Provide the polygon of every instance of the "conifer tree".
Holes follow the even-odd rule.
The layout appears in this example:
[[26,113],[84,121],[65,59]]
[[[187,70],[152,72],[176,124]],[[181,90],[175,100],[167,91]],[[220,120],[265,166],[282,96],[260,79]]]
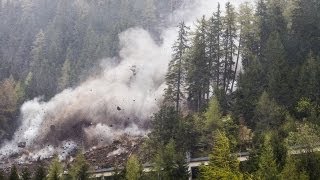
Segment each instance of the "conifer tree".
[[142,174],[143,168],[138,159],[136,155],[131,155],[128,160],[126,166],[126,179],[129,180],[139,180],[141,178]]
[[201,178],[204,179],[208,180],[213,179],[242,179],[242,175],[239,170],[239,163],[237,159],[234,155],[231,155],[230,143],[229,140],[224,132],[218,130],[214,135],[214,145],[213,150],[209,157],[209,165],[207,166],[201,166]]
[[15,165],[14,164],[11,168],[10,175],[9,174],[9,179],[7,180],[19,180],[19,176],[18,171]]
[[31,180],[31,174],[28,169],[29,168],[24,168],[21,174],[21,179],[24,180]]
[[70,175],[71,175],[73,179],[80,180],[85,180],[89,179],[89,173],[88,175],[89,166],[85,158],[84,154],[83,154],[80,152],[79,152],[75,159],[75,160],[72,164],[72,166],[70,170]]
[[48,170],[48,180],[58,180],[62,179],[63,168],[59,161],[58,157],[55,157],[52,161]]
[[219,89],[221,84],[220,80],[221,76],[221,51],[222,51],[221,47],[222,27],[222,19],[221,14],[220,3],[218,3],[217,11],[210,17],[207,23],[207,35],[206,33],[207,41],[207,53],[208,63],[210,75],[210,83],[211,87],[209,85],[208,90],[212,89]]
[[237,45],[235,44],[237,36],[236,18],[236,14],[233,4],[232,6],[230,2],[227,3],[226,4],[226,15],[224,16],[223,25],[223,36],[222,34],[223,42],[223,49],[224,57],[222,61],[223,71],[223,89],[225,93],[226,94],[229,90],[230,92],[230,84],[232,81],[234,77],[235,72],[234,67],[235,62],[234,61],[234,57],[236,54]]
[[192,44],[189,54],[187,68],[188,73],[187,74],[187,81],[188,99],[189,107],[193,110],[198,112],[203,111],[209,100],[209,96],[208,89],[210,82],[210,70],[207,56],[206,51],[207,46],[206,43],[206,36],[207,22],[203,15],[202,19],[197,21],[197,28],[195,32],[193,37]]
[[184,22],[181,22],[178,27],[179,29],[178,34],[178,38],[175,43],[173,47],[173,54],[172,59],[169,64],[169,67],[168,72],[166,76],[166,82],[168,86],[168,87],[166,91],[166,98],[169,99],[174,102],[176,107],[176,111],[179,112],[181,99],[184,98],[183,89],[186,73],[184,68],[186,63],[186,57],[186,52],[189,47],[188,42],[188,30],[190,28],[186,26]]
[[259,161],[257,175],[259,178],[267,180],[272,180],[279,179],[279,175],[278,173],[276,161],[274,157],[273,151],[271,143],[270,135],[266,134],[264,138],[263,144],[261,150],[260,156],[259,157]]
[[46,170],[43,165],[39,165],[37,168],[36,173],[35,171],[34,178],[32,179],[37,180],[45,180],[46,176]]
[[269,92],[270,96],[274,98],[278,104],[282,105],[289,106],[292,99],[290,95],[292,95],[294,91],[290,88],[290,84],[289,73],[290,73],[288,64],[286,58],[285,50],[278,33],[272,33],[268,41],[265,53],[266,63],[268,64],[264,64],[268,71],[268,80],[269,80],[268,84]]

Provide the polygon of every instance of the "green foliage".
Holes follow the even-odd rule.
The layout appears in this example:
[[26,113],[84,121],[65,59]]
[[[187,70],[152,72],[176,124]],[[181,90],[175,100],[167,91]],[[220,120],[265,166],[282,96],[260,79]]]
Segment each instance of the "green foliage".
[[205,120],[206,128],[210,130],[219,129],[223,127],[222,116],[220,109],[220,106],[217,98],[215,97],[214,97],[210,100],[209,105],[209,106],[207,110],[204,115],[205,116]]
[[29,168],[24,168],[22,171],[21,175],[21,179],[24,180],[31,180],[31,174],[28,169]]
[[297,157],[289,156],[287,159],[286,163],[282,172],[281,173],[281,178],[279,179],[285,180],[289,179],[296,180],[308,180],[309,178],[309,176],[305,172],[298,168],[298,165],[295,159]]
[[126,179],[129,180],[139,180],[141,178],[142,174],[143,168],[138,159],[136,155],[131,155],[128,160],[126,166]]
[[18,171],[15,165],[14,164],[11,168],[10,174],[8,180],[19,180],[19,176]]
[[158,149],[158,151],[155,157],[154,162],[154,167],[156,172],[161,178],[162,179],[166,179],[170,180],[181,179],[181,180],[186,179],[190,176],[189,175],[187,164],[186,164],[184,155],[176,150],[176,145],[175,141],[171,139],[168,144],[166,144],[164,148]]
[[231,154],[230,145],[229,139],[227,137],[225,133],[218,130],[215,134],[214,137],[214,147],[212,153],[210,154],[209,165],[207,166],[202,166],[201,169],[201,178],[204,179],[242,179],[243,177],[239,170],[239,163],[236,157],[237,156],[235,156]]
[[48,175],[47,179],[50,180],[58,180],[62,179],[63,168],[60,162],[59,161],[58,157],[55,157],[52,161],[48,170]]
[[70,174],[74,180],[85,180],[89,179],[89,175],[88,172],[89,168],[89,164],[87,162],[83,153],[79,152],[74,161],[72,164],[72,166],[69,171]]
[[268,134],[266,134],[264,138],[264,139],[259,158],[258,169],[257,173],[256,171],[256,176],[262,179],[268,180],[272,180],[279,179],[279,175],[275,158],[274,159],[274,154],[271,143],[271,136]]
[[267,130],[276,129],[280,127],[284,121],[285,115],[282,108],[278,105],[277,104],[274,100],[270,99],[269,95],[265,92],[261,95],[261,96],[257,104],[256,109],[254,114],[255,114],[254,118],[256,122],[256,126],[260,131],[263,130]]
[[44,166],[43,165],[39,165],[37,168],[37,169],[34,175],[33,180],[45,180],[46,176],[46,170]]

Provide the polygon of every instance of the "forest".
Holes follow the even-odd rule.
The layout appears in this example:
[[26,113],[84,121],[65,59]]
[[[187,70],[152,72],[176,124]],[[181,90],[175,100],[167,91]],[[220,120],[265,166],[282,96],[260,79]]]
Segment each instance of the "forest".
[[[184,21],[178,24],[178,35],[172,47],[173,53],[165,79],[166,87],[160,109],[152,118],[150,131],[138,153],[133,155],[126,161],[124,169],[120,169],[112,178],[133,180],[144,179],[188,179],[190,173],[187,166],[186,154],[192,157],[205,157],[209,155],[209,165],[200,166],[196,179],[263,179],[268,180],[285,179],[319,179],[320,169],[320,154],[319,150],[320,136],[320,35],[320,0],[258,0],[237,6],[229,2],[225,4],[217,3],[216,8],[210,17],[202,16],[194,23],[197,28],[191,28]],[[35,4],[42,8],[7,1],[0,6],[0,19],[4,20],[0,28],[0,80],[0,140],[11,136],[18,124],[19,106],[26,100],[42,95],[47,99],[63,89],[77,85],[97,64],[98,59],[116,55],[118,46],[116,34],[130,27],[139,25],[149,30],[157,40],[159,33],[157,28],[166,26],[166,22],[161,22],[162,17],[182,4],[177,0],[175,6],[166,1],[141,0],[137,1],[90,1],[85,9],[80,9],[69,1],[40,1]],[[53,159],[49,167],[39,167],[34,176],[26,169],[18,173],[14,165],[7,178],[11,180],[46,179],[50,180],[67,179],[89,179],[89,166],[80,152],[74,163],[65,168],[71,173],[63,174],[63,164],[57,158]],[[235,155],[240,152],[249,152],[248,160],[240,163]],[[147,173],[142,170],[145,162],[153,164],[153,171]],[[139,2],[146,6],[141,9]],[[113,7],[123,7],[118,11]]]

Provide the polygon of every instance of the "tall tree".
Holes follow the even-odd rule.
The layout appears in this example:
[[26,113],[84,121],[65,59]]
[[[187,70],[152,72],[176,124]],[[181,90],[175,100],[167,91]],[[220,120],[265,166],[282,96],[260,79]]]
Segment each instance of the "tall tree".
[[31,174],[28,169],[29,168],[24,168],[22,171],[21,176],[22,180],[31,180]]
[[239,170],[239,163],[236,157],[237,156],[231,155],[231,152],[230,143],[225,133],[218,130],[215,134],[214,139],[214,145],[213,150],[209,157],[209,165],[207,166],[202,166],[201,169],[201,178],[204,179],[242,179],[242,175]]
[[89,179],[89,175],[88,171],[89,169],[89,165],[86,160],[84,155],[80,152],[79,152],[74,161],[70,170],[70,175],[71,175],[73,179],[81,180],[85,180]]
[[40,165],[38,166],[33,178],[35,180],[45,180],[46,176],[46,170],[44,166],[42,165]]
[[19,180],[19,176],[18,171],[15,165],[14,164],[11,168],[10,175],[9,174],[9,179],[7,180]]
[[56,156],[52,161],[48,170],[48,178],[46,179],[51,180],[58,180],[62,179],[63,168],[59,161],[58,157]]
[[282,108],[278,105],[277,104],[274,100],[270,99],[269,95],[265,92],[261,95],[261,96],[257,104],[255,111],[254,119],[256,122],[256,127],[258,131],[262,131],[275,129],[279,128],[282,123],[283,123],[285,115]]
[[155,164],[155,171],[160,175],[161,179],[176,180],[174,179],[180,180],[187,179],[189,176],[188,168],[186,164],[185,157],[180,153],[176,151],[176,146],[175,142],[172,138],[167,145],[166,143],[164,148],[159,149],[157,154],[156,155],[154,160]]
[[210,69],[208,65],[208,60],[206,52],[206,31],[207,21],[203,15],[202,19],[197,21],[197,28],[193,36],[192,45],[189,54],[187,68],[188,73],[187,74],[187,79],[188,101],[189,105],[191,109],[198,112],[204,110],[209,100],[209,96],[208,89],[210,82]]
[[221,68],[221,56],[222,49],[221,45],[222,29],[222,21],[220,3],[218,3],[217,11],[210,17],[207,23],[207,46],[207,53],[208,63],[210,74],[210,85],[212,86],[207,88],[210,90],[210,88],[215,90],[220,88],[221,84],[221,75],[222,77]]
[[290,81],[289,76],[290,72],[286,57],[286,52],[282,43],[280,37],[278,33],[272,33],[269,38],[265,52],[266,64],[264,64],[268,71],[268,76],[269,84],[268,82],[269,88],[268,86],[270,96],[274,98],[279,105],[289,106],[293,103],[291,102],[292,98],[291,96],[294,92],[290,87]]
[[126,179],[129,180],[139,180],[141,178],[142,174],[143,168],[138,159],[136,155],[131,155],[128,160],[126,166]]
[[268,135],[265,135],[263,143],[261,150],[261,154],[260,154],[258,167],[257,176],[262,179],[268,180],[272,180],[279,179],[279,175],[278,173],[276,161],[274,157],[270,138],[270,135],[266,134]]
[[235,69],[234,71],[234,66],[235,62],[234,61],[234,57],[236,54],[237,45],[236,44],[237,33],[236,20],[236,14],[234,6],[229,2],[227,3],[226,4],[226,15],[224,16],[223,25],[223,36],[222,34],[223,40],[223,49],[224,57],[222,62],[223,68],[223,89],[226,95],[230,90],[230,84],[232,81],[234,77]]
[[175,104],[176,106],[176,111],[179,112],[180,108],[180,102],[184,95],[182,91],[183,89],[185,76],[186,73],[184,69],[186,62],[186,57],[186,52],[189,47],[188,42],[188,33],[189,27],[186,26],[184,22],[181,22],[178,27],[179,29],[178,34],[178,38],[175,43],[172,49],[173,49],[173,55],[172,59],[169,64],[169,68],[168,72],[166,76],[166,82],[168,86],[166,93],[167,98],[171,99]]

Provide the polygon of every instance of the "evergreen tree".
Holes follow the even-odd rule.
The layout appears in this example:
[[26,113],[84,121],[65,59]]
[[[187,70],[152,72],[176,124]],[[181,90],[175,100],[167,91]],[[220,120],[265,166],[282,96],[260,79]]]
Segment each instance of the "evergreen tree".
[[266,77],[262,71],[263,71],[261,63],[255,59],[252,60],[252,61],[246,69],[246,71],[240,74],[239,79],[239,83],[238,88],[236,94],[236,103],[234,107],[234,111],[238,116],[242,116],[247,123],[250,127],[254,127],[255,122],[253,117],[254,117],[255,108],[260,97],[266,87],[265,81]]
[[4,174],[2,170],[0,170],[0,180],[5,180],[6,179]]
[[233,6],[229,1],[226,5],[226,14],[224,18],[223,25],[223,36],[222,34],[223,42],[223,49],[224,57],[222,61],[223,71],[223,88],[225,93],[229,92],[231,90],[229,86],[230,86],[230,84],[233,80],[235,72],[234,65],[235,64],[234,59],[235,54],[236,56],[236,51],[237,47],[235,43],[236,41],[237,35],[236,18],[236,14],[235,10]]
[[268,135],[265,135],[259,158],[258,170],[256,173],[259,178],[267,180],[274,180],[279,179],[279,175],[278,173],[276,161],[274,157],[273,151],[271,143],[270,135],[266,134]]
[[265,91],[261,96],[257,104],[255,112],[254,119],[256,122],[256,127],[258,131],[277,129],[280,127],[284,120],[285,115],[281,107],[279,107],[275,101],[271,99],[270,98],[269,96]]
[[139,180],[141,178],[142,174],[143,168],[138,159],[136,155],[131,155],[128,160],[126,166],[126,179],[129,180]]
[[14,164],[11,168],[10,175],[9,174],[9,179],[7,180],[19,180],[19,176],[18,171],[15,165]]
[[31,174],[28,169],[29,168],[24,168],[21,174],[21,179],[24,180],[31,180]]
[[89,173],[88,175],[89,166],[86,160],[84,155],[80,152],[79,152],[75,159],[74,163],[72,163],[72,166],[70,170],[70,175],[71,175],[73,179],[81,180],[85,180],[89,179]]
[[231,155],[230,144],[229,140],[224,132],[217,130],[214,136],[214,145],[213,150],[209,157],[209,165],[207,166],[201,166],[201,178],[210,180],[211,179],[242,179],[242,175],[239,170],[239,163],[237,159],[234,155]]
[[210,101],[209,106],[206,112],[205,111],[206,124],[206,128],[210,131],[218,129],[221,129],[223,127],[222,116],[220,109],[220,107],[218,99],[215,97],[213,97]]
[[295,157],[290,156],[286,158],[288,159],[287,160],[283,170],[281,173],[281,179],[284,180],[290,179],[293,180],[307,180],[309,179],[308,175],[297,167],[297,163],[295,159],[294,159]]
[[184,95],[182,91],[184,84],[185,74],[184,67],[186,62],[185,61],[185,53],[188,48],[189,48],[188,41],[188,28],[183,21],[179,25],[179,32],[178,38],[175,43],[173,47],[173,57],[169,64],[169,68],[168,72],[166,76],[166,82],[168,86],[166,93],[167,99],[169,99],[176,104],[176,111],[179,112],[180,106],[180,102]]
[[218,3],[218,7],[216,12],[212,14],[214,15],[208,20],[207,25],[207,41],[207,51],[208,63],[210,74],[210,79],[211,87],[208,87],[210,91],[210,89],[219,89],[221,85],[221,75],[222,77],[221,68],[221,56],[222,49],[221,45],[222,29],[222,19],[221,14],[220,3]]
[[269,73],[268,77],[269,81],[268,86],[270,96],[274,98],[280,105],[290,106],[292,98],[291,95],[293,94],[292,90],[293,91],[290,87],[290,82],[289,75],[290,73],[288,64],[286,58],[285,50],[283,45],[278,34],[277,33],[273,33],[269,38],[265,53],[266,61],[269,65],[265,64],[265,67],[270,69],[267,69]]
[[187,179],[189,176],[188,168],[184,159],[183,155],[176,151],[176,146],[175,142],[172,138],[169,143],[163,148],[159,149],[157,154],[156,154],[154,162],[155,162],[155,171],[160,175],[161,179],[176,180],[174,179],[180,180]]
[[320,104],[320,98],[319,100],[320,94],[320,81],[318,77],[320,76],[320,66],[319,59],[315,58],[311,53],[308,58],[304,63],[301,68],[300,74],[298,80],[298,86],[296,89],[296,96],[298,96],[298,98],[307,98],[312,101],[310,102],[315,102],[316,104]]
[[45,180],[46,176],[46,170],[43,165],[39,165],[34,175],[33,180]]
[[187,68],[187,81],[188,99],[189,107],[193,110],[199,112],[203,110],[206,106],[209,100],[209,96],[208,89],[210,82],[210,73],[208,63],[208,59],[206,53],[206,29],[207,23],[203,15],[202,19],[197,21],[197,28],[194,35],[191,48],[189,54]]
[[62,179],[63,168],[59,161],[58,157],[55,157],[52,161],[48,170],[48,178],[46,179],[51,180],[58,180]]

